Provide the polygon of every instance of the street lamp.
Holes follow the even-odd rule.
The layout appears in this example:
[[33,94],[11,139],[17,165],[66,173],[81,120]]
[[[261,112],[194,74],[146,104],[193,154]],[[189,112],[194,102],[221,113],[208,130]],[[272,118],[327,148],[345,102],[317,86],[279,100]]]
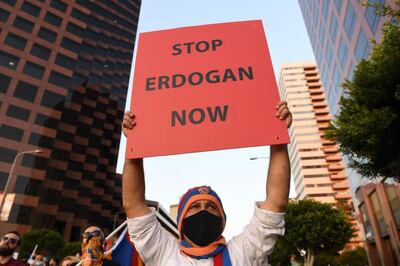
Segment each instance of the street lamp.
[[3,195],[0,202],[0,220],[3,220],[2,216],[5,199],[8,191],[8,187],[13,176],[13,172],[16,165],[17,160],[22,156],[25,154],[36,153],[41,153],[44,151],[37,149],[35,150],[19,152],[15,157],[8,177],[7,182],[3,191]]
[[264,159],[270,159],[269,155],[268,157],[253,157],[249,158],[249,160],[253,160]]

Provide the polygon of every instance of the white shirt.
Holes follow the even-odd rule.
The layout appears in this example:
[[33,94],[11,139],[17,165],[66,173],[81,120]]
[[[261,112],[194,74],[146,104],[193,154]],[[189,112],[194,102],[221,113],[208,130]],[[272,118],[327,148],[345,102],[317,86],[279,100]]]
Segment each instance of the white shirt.
[[[148,266],[181,266],[192,265],[213,266],[213,258],[204,259],[200,260],[194,259],[180,252],[179,240],[166,231],[157,220],[153,208],[152,212],[146,215],[128,220],[128,229],[130,238],[134,243],[144,263]],[[276,213],[258,208],[256,202],[253,216],[250,222],[244,229],[242,233],[232,238],[227,244],[230,257],[233,266],[244,266],[267,265],[267,258],[272,253],[277,237],[284,234],[284,213]]]

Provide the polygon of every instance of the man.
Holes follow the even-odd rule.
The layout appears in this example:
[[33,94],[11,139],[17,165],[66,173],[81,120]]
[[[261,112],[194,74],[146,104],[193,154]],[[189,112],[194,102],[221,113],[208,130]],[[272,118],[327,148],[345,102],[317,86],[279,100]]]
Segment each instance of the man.
[[36,255],[35,256],[33,260],[30,264],[30,266],[44,266],[45,264],[45,257],[44,259],[43,255],[38,254]]
[[19,246],[21,241],[21,237],[17,231],[10,231],[0,238],[0,266],[25,266],[26,264],[22,262],[15,260],[12,256],[13,254]]
[[82,235],[82,266],[119,266],[119,264],[108,259],[104,255],[103,245],[105,240],[104,234],[100,227],[96,226],[89,226]]
[[[272,253],[277,237],[284,234],[284,215],[288,202],[290,175],[290,167],[287,149],[286,145],[272,145],[266,189],[267,198],[263,201],[255,204],[253,217],[242,233],[226,243],[222,235],[226,219],[221,201],[215,191],[206,186],[197,187],[189,190],[181,199],[178,209],[178,221],[179,241],[164,231],[156,218],[154,211],[145,205],[145,183],[142,159],[129,159],[125,161],[122,184],[123,188],[123,203],[128,219],[129,234],[137,249],[141,258],[146,265],[234,265],[267,265],[267,257]],[[276,115],[277,119],[285,120],[288,128],[291,124],[292,117],[286,103],[282,101],[276,105]],[[134,114],[126,112],[122,125],[122,130],[125,135],[136,126]]]

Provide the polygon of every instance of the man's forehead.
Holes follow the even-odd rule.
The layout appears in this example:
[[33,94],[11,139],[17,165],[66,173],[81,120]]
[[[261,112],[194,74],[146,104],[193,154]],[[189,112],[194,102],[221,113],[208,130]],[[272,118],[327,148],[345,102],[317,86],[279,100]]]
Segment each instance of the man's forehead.
[[192,205],[196,203],[213,204],[214,206],[215,204],[213,201],[209,200],[203,200],[199,199],[201,200],[197,200],[192,203]]
[[100,228],[96,226],[91,226],[89,227],[84,231],[87,232],[102,231],[101,229],[102,228]]

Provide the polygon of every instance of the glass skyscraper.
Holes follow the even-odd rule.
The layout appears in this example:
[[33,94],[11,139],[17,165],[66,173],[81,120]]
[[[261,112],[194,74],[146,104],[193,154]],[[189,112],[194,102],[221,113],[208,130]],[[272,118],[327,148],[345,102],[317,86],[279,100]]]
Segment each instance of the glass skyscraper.
[[121,176],[116,173],[121,124],[125,104],[140,6],[140,0],[77,0],[73,1],[61,0],[2,0],[0,4],[0,191],[3,191],[15,156],[21,152],[37,149],[43,150],[42,154],[26,154],[17,162],[2,213],[7,222],[1,225],[1,233],[15,228],[23,234],[33,228],[49,228],[57,230],[68,240],[78,240],[82,230],[88,223],[97,223],[111,229],[114,216],[121,208]]

